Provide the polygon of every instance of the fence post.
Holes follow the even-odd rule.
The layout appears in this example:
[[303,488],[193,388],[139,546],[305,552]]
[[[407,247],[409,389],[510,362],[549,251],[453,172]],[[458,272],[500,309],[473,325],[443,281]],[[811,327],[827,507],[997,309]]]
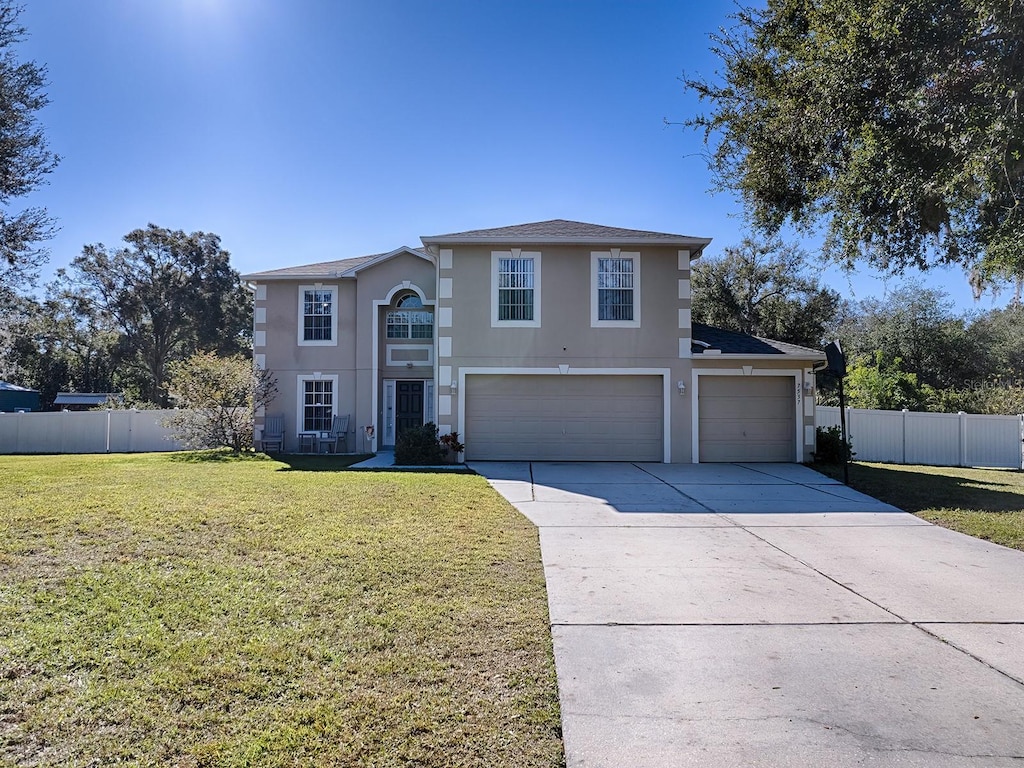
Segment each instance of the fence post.
[[967,437],[966,432],[967,430],[966,413],[962,411],[958,411],[959,435],[959,466],[963,467],[967,467]]
[[110,452],[110,441],[111,419],[112,409],[108,407],[106,414],[106,429],[105,452],[109,454]]
[[847,405],[846,410],[847,438],[854,453],[856,447],[854,443],[854,431],[852,423],[852,418],[853,408]]
[[1020,423],[1020,440],[1017,447],[1021,450],[1021,459],[1020,468],[1024,471],[1024,413],[1018,416]]
[[908,409],[904,408],[901,413],[902,429],[901,461],[902,465],[907,463],[907,427]]

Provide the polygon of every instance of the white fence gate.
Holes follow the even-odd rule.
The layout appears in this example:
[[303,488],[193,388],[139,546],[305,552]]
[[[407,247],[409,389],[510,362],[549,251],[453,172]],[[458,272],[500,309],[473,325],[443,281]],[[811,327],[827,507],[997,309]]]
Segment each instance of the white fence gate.
[[[1024,468],[1024,416],[1001,416],[966,414],[947,414],[847,408],[847,428],[857,460],[943,466],[964,466]],[[817,427],[839,426],[839,407],[817,406],[815,420]]]
[[159,423],[175,411],[169,410],[111,410],[108,411],[0,413],[0,454],[40,453],[45,454],[153,452],[182,450],[183,446],[170,437],[170,431]]

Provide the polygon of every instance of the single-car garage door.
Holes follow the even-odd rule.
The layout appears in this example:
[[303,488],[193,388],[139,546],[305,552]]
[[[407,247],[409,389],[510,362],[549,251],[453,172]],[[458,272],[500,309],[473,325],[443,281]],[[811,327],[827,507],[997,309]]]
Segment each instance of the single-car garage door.
[[704,462],[791,462],[796,460],[795,402],[793,377],[771,376],[700,376],[699,381],[699,461]]
[[590,375],[472,375],[466,377],[465,443],[467,460],[584,460],[663,461],[663,381],[660,376]]

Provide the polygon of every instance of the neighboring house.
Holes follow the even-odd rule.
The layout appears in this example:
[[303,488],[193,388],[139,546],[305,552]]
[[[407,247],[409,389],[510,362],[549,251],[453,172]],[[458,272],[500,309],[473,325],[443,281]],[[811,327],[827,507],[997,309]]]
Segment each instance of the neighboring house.
[[812,364],[825,359],[822,352],[691,323],[690,265],[710,239],[554,220],[523,225],[422,237],[422,247],[244,275],[255,295],[254,353],[257,364],[276,373],[280,393],[268,412],[285,414],[287,451],[313,444],[311,436],[329,429],[333,415],[350,415],[350,450],[373,450],[393,446],[402,429],[434,421],[442,433],[459,432],[469,460],[610,460],[682,462],[713,461],[803,461],[814,446]]
[[71,411],[86,411],[98,407],[119,405],[123,403],[124,398],[122,393],[96,393],[58,392],[53,404],[55,409]]
[[40,392],[4,381],[0,381],[0,412],[39,411]]

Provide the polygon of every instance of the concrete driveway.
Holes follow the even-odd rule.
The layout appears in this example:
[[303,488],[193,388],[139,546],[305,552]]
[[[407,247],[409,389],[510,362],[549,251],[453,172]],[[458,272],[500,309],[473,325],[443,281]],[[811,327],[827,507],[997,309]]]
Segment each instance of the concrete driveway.
[[856,492],[798,465],[707,465],[528,463],[473,463],[473,468],[538,526],[547,581],[568,768],[667,768],[674,766],[1020,766],[1024,764],[1024,554],[942,529]]

